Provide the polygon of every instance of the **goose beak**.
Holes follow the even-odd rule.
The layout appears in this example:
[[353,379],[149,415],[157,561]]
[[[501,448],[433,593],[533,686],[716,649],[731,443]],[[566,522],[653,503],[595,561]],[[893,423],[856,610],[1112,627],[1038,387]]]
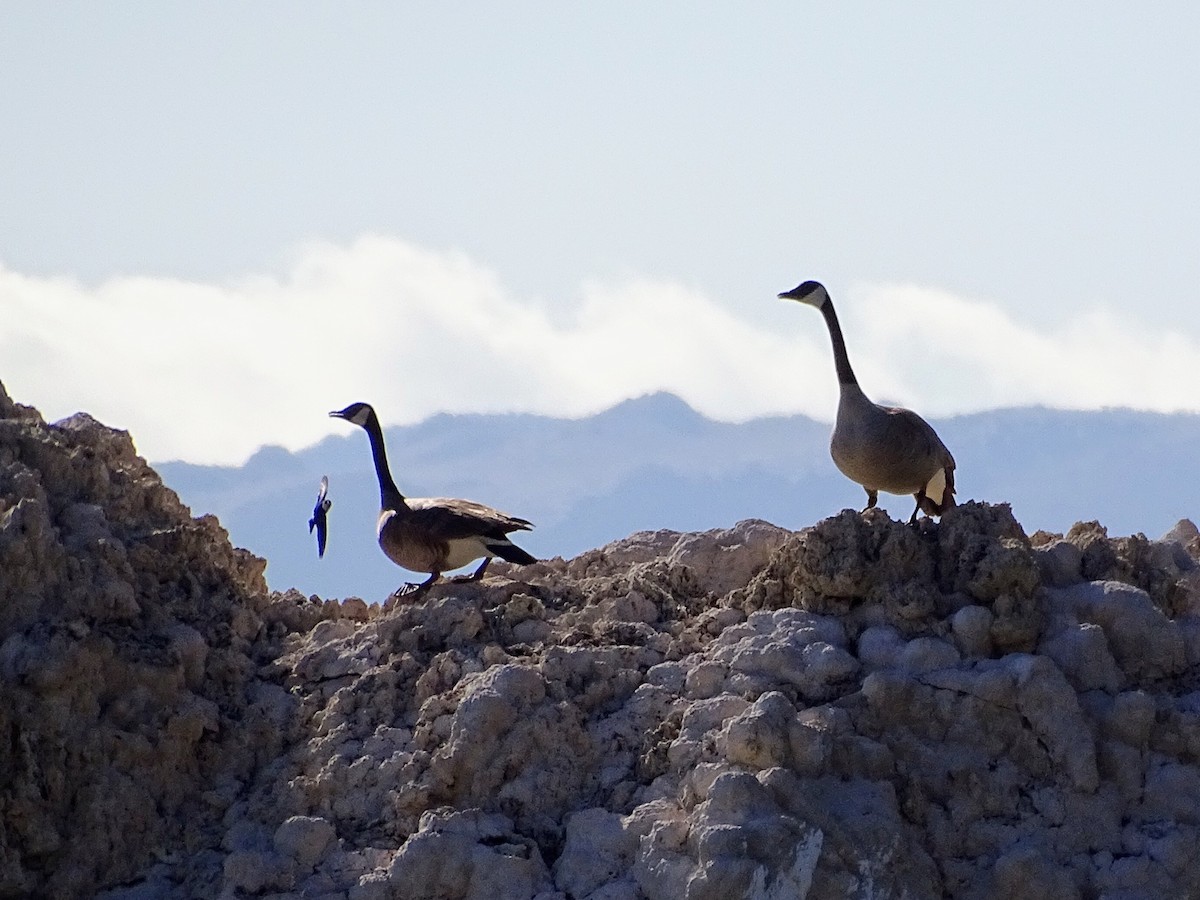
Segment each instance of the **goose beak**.
[[327,414],[331,417],[345,418],[345,414],[344,411],[331,411]]

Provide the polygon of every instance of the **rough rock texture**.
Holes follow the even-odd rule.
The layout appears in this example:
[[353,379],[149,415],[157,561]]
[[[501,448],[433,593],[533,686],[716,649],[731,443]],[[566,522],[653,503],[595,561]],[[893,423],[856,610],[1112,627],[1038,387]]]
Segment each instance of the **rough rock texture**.
[[1198,531],[1186,520],[1161,539],[1110,538],[1098,523],[1079,523],[1066,535],[1026,534],[1006,506],[968,502],[914,529],[878,513],[843,512],[796,534],[755,520],[706,534],[642,533],[579,557],[520,568],[496,564],[482,584],[441,584],[418,603],[379,606],[266,592],[261,561],[232,548],[214,519],[194,519],[137,455],[128,437],[80,415],[52,426],[0,393],[0,896],[86,897],[545,898],[1139,897],[1200,896],[1200,575]]
[[223,811],[264,763],[284,750],[283,731],[261,715],[262,700],[272,687],[256,678],[256,667],[271,656],[263,639],[261,613],[269,601],[262,578],[263,562],[231,546],[215,518],[194,519],[138,455],[127,433],[106,429],[82,413],[48,427],[32,409],[15,404],[0,390],[0,896],[81,896],[100,886],[132,880],[156,857],[168,858],[204,844]]

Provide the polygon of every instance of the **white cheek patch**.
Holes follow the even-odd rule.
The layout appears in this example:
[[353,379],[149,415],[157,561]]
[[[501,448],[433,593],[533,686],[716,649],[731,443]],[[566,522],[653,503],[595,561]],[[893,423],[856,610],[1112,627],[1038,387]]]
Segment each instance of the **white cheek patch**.
[[944,468],[939,468],[927,484],[924,489],[925,496],[932,500],[940,506],[943,505],[946,486],[946,476]]

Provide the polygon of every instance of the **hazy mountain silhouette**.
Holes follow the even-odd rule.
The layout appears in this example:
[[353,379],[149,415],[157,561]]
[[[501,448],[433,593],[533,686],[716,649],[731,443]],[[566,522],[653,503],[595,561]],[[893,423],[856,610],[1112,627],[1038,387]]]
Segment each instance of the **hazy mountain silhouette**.
[[[589,418],[559,419],[529,415],[439,415],[419,424],[385,429],[392,472],[407,496],[457,496],[476,500],[536,522],[535,532],[516,534],[519,543],[535,555],[568,557],[641,529],[694,530],[726,526],[752,516],[797,529],[847,507],[862,508],[866,494],[836,471],[828,454],[829,425],[800,416],[765,418],[734,425],[705,419],[672,394],[656,394],[630,400]],[[1158,537],[1181,518],[1200,518],[1200,479],[1197,475],[1200,414],[1167,415],[1121,410],[1081,412],[1021,407],[935,421],[935,425],[957,459],[959,498],[1008,502],[1027,530],[1064,531],[1077,520],[1100,519],[1114,535],[1139,532]],[[415,575],[395,567],[377,548],[374,533],[378,494],[365,432],[348,425],[346,432],[297,453],[266,446],[239,468],[207,467],[173,461],[155,467],[195,514],[215,512],[235,542],[268,559],[267,578],[275,589],[295,588],[324,597],[360,596],[375,602]],[[320,561],[307,524],[322,474],[330,478],[329,549]],[[897,518],[911,514],[912,500],[882,494],[879,502]]]

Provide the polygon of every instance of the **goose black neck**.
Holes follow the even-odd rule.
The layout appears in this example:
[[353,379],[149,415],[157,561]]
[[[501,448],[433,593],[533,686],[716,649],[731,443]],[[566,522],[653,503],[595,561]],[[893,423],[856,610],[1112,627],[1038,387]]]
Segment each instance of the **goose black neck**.
[[837,316],[831,300],[827,298],[821,309],[829,331],[832,343],[838,380],[841,385],[857,385],[857,381],[850,364],[846,350],[843,336]]
[[372,412],[364,427],[368,434],[371,446],[374,464],[380,489],[381,507],[386,508],[404,499],[393,480],[387,460],[382,430],[376,415]]

